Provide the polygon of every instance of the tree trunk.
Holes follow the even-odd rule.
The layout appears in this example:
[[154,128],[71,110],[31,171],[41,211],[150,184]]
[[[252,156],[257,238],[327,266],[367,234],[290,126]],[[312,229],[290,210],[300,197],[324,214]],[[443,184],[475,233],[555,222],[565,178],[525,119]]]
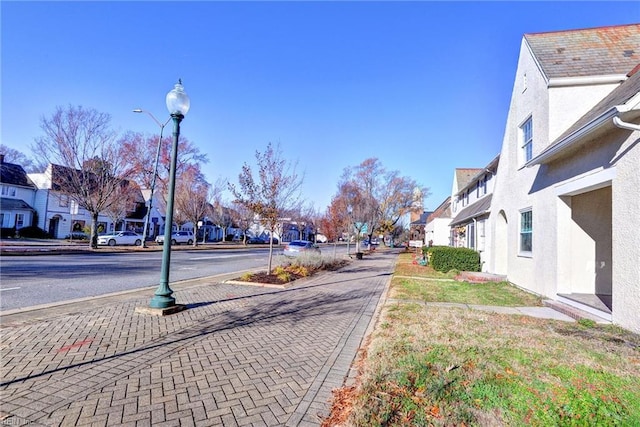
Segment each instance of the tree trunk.
[[92,249],[97,249],[98,245],[97,244],[98,233],[97,232],[98,212],[94,212],[91,216],[92,217],[91,224],[91,238],[90,245]]

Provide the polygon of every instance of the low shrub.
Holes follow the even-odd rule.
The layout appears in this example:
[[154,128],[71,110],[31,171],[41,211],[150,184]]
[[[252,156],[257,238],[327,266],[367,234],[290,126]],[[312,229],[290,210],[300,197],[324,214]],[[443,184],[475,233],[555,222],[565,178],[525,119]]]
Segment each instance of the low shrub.
[[444,246],[425,247],[422,248],[423,253],[429,261],[429,264],[436,270],[442,272],[449,272],[450,270],[469,271],[480,271],[480,255],[478,252],[468,248],[459,248]]
[[30,227],[25,227],[18,230],[17,233],[20,237],[31,238],[46,239],[51,238],[47,232],[36,226],[28,226]]
[[15,227],[4,227],[0,229],[0,238],[12,238],[16,237],[16,231]]

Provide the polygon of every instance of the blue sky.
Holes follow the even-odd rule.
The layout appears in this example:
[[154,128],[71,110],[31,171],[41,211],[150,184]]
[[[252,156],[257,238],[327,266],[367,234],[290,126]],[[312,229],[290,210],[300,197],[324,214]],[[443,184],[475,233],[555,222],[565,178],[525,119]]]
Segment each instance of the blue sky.
[[209,156],[209,163],[201,167],[212,183],[221,176],[235,182],[244,161],[253,162],[255,150],[263,151],[269,142],[279,143],[286,157],[305,173],[304,198],[322,212],[336,192],[336,184],[345,167],[354,166],[370,157],[377,157],[388,170],[398,170],[431,190],[424,209],[433,210],[449,195],[455,167],[483,167],[500,152],[521,41],[523,34],[640,22],[640,2],[455,2],[340,2],[205,2],[126,2],[42,2],[2,0],[1,5],[1,143],[25,152],[40,132],[40,117],[51,115],[57,106],[78,105],[111,114],[115,130],[157,133],[160,128],[146,115],[134,114],[131,109],[144,108],[163,121],[169,116],[163,99],[179,77],[191,99],[191,109],[182,124],[181,133]]

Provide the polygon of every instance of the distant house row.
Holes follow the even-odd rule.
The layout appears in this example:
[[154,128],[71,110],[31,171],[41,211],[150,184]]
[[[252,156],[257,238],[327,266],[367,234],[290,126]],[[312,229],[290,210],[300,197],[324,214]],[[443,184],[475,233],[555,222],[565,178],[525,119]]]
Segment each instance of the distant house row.
[[427,216],[424,223],[424,244],[469,247],[480,252],[483,271],[503,275],[519,287],[592,313],[630,330],[640,333],[640,229],[637,224],[640,214],[640,24],[523,35],[520,52],[501,152],[484,167],[454,170],[452,194]]
[[[91,214],[60,191],[61,177],[68,173],[68,168],[51,163],[43,173],[26,173],[21,165],[5,162],[4,155],[0,154],[0,222],[3,236],[19,234],[21,229],[31,226],[35,226],[47,232],[50,237],[57,239],[71,238],[87,232],[91,224]],[[134,193],[124,218],[112,218],[103,213],[98,216],[97,226],[99,234],[125,230],[132,231],[142,234],[147,214],[150,191],[131,184]],[[267,241],[271,233],[257,220],[246,230],[242,230],[232,224],[232,219],[228,219],[229,225],[224,228],[205,217],[197,229],[198,241],[240,240],[246,231],[248,237],[259,237]],[[273,236],[277,242],[281,241],[286,242],[297,239],[304,239],[326,241],[326,237],[318,233],[313,224],[284,217],[280,224],[280,228]],[[158,198],[156,191],[149,216],[147,236],[150,240],[164,233],[166,204],[163,198]],[[196,225],[188,222],[179,226],[180,230],[196,232]],[[231,217],[229,209],[223,208],[227,213],[227,218]],[[172,229],[177,231],[178,225],[174,224]]]
[[[80,207],[66,195],[60,192],[60,176],[65,173],[66,168],[51,163],[43,173],[28,173],[19,165],[5,162],[4,155],[0,154],[0,176],[1,196],[0,223],[3,229],[12,229],[19,233],[20,229],[34,225],[47,232],[52,238],[68,238],[74,233],[81,233],[90,226],[91,216],[86,210]],[[145,195],[138,187],[134,186],[136,191],[124,219],[113,219],[105,215],[100,215],[97,223],[99,233],[127,230],[142,232],[147,211]],[[156,200],[150,218],[149,236],[152,237],[163,231],[164,225],[162,213],[164,204],[161,200]]]

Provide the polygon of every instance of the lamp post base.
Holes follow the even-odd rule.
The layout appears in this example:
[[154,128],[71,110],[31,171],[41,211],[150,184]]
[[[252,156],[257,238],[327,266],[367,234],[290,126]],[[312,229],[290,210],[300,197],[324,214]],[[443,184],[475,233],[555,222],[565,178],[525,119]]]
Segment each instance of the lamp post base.
[[168,308],[172,307],[176,305],[175,298],[171,296],[172,292],[169,288],[165,292],[161,292],[157,291],[154,297],[150,301],[149,307],[153,308]]
[[177,304],[170,307],[161,308],[149,307],[136,307],[134,312],[148,315],[163,316],[170,315],[185,310],[188,306],[181,304]]

